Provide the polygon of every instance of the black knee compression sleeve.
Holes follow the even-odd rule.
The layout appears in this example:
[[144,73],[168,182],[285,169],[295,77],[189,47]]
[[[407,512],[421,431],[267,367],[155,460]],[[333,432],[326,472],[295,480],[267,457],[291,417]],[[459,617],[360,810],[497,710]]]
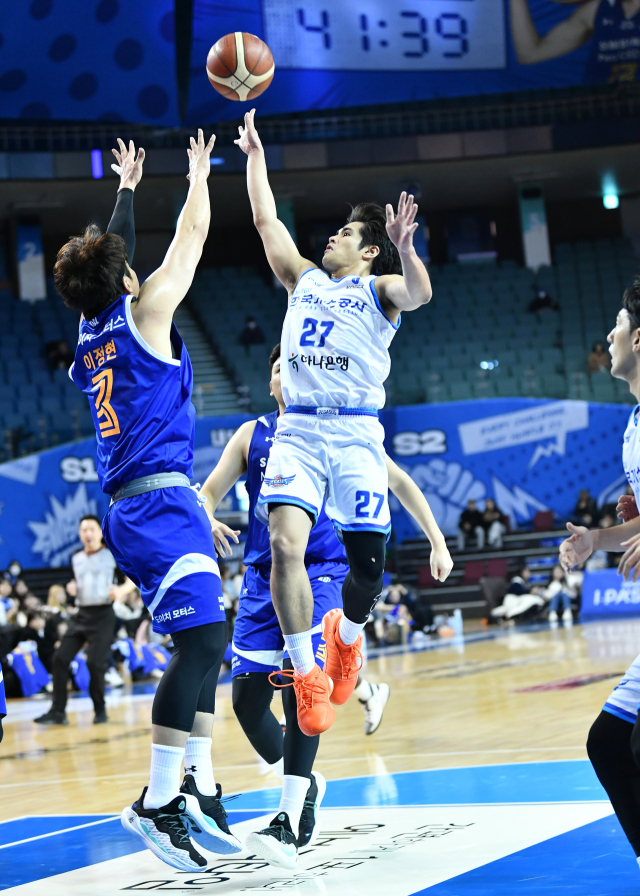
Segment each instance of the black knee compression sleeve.
[[271,766],[283,757],[283,733],[280,725],[270,708],[274,687],[269,681],[268,673],[250,672],[234,677],[232,684],[232,699],[234,711],[243,730],[256,752]]
[[587,748],[589,758],[600,781],[609,797],[617,817],[636,855],[640,857],[640,769],[636,763],[631,747],[632,735],[637,735],[633,725],[603,710],[594,722],[588,735]]
[[386,549],[386,539],[385,534],[371,531],[353,532],[343,531],[343,539],[349,565],[349,572],[344,581],[342,592],[344,613],[349,620],[356,623],[365,623],[382,591]]
[[[212,671],[219,668],[226,649],[228,637],[228,627],[226,621],[180,630],[172,635],[174,650],[155,695],[152,712],[152,724],[188,732],[192,731],[196,710],[200,705],[201,692],[206,679]],[[215,682],[210,681],[208,686],[215,686]],[[207,707],[199,711],[210,712]]]
[[[284,739],[284,774],[310,778],[320,741],[319,735],[313,736],[307,736],[299,728],[297,717],[297,703],[293,686],[282,689],[282,695],[283,707],[286,719],[286,731]],[[289,659],[285,659],[283,666],[287,669],[292,669],[293,665]]]

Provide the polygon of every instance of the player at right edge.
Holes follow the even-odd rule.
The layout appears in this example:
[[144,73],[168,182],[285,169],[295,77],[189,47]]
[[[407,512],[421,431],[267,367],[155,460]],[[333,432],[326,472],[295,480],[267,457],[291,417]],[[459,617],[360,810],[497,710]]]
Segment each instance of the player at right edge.
[[[384,382],[390,371],[389,345],[399,326],[401,312],[414,310],[431,301],[432,292],[429,277],[413,246],[417,208],[411,196],[401,195],[397,213],[366,202],[353,209],[346,225],[331,237],[323,258],[323,270],[301,256],[285,225],[278,220],[275,201],[269,184],[264,151],[256,129],[253,110],[246,114],[237,144],[247,155],[247,181],[253,216],[273,272],[288,290],[288,309],[281,334],[282,388],[286,410],[279,420],[255,515],[269,524],[272,558],[271,593],[292,665],[300,729],[310,737],[329,729],[336,715],[332,704],[344,704],[354,690],[361,662],[362,629],[382,591],[386,539],[391,529],[383,430],[377,415],[385,400]],[[304,561],[309,535],[326,500],[325,510],[343,541],[350,569],[343,586],[343,610],[334,609],[325,616],[323,632],[327,645],[325,672],[315,663],[312,642],[313,597]]]

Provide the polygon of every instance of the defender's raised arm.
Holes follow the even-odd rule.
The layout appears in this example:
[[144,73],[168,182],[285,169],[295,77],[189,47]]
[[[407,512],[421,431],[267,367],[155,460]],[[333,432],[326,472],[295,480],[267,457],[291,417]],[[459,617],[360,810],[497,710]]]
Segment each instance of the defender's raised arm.
[[137,327],[147,342],[158,351],[170,355],[169,334],[173,313],[184,298],[191,284],[208,233],[210,220],[210,201],[207,181],[210,171],[210,156],[215,140],[214,135],[205,146],[203,132],[199,128],[197,141],[191,137],[191,148],[187,150],[189,159],[189,189],[187,198],[179,217],[174,237],[161,266],[144,283],[132,311]]
[[247,186],[253,214],[254,223],[260,234],[270,266],[281,283],[288,289],[293,289],[299,277],[304,271],[317,266],[301,256],[288,230],[278,218],[275,200],[269,183],[264,150],[254,123],[255,109],[245,114],[245,127],[239,127],[240,136],[235,142],[247,156]]

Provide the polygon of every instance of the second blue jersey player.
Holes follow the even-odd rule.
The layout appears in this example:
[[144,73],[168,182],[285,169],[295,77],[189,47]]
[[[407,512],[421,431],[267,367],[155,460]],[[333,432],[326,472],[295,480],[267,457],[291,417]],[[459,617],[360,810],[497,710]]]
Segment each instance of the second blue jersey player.
[[[238,534],[212,516],[221,500],[238,479],[246,473],[246,485],[250,500],[248,533],[244,557],[247,568],[243,581],[233,639],[233,706],[241,726],[259,755],[273,767],[284,757],[283,789],[278,813],[268,828],[248,835],[247,848],[278,866],[295,869],[298,848],[309,845],[318,834],[317,811],[324,792],[324,778],[312,770],[320,737],[303,735],[298,724],[293,688],[284,688],[283,703],[287,724],[285,737],[270,707],[274,686],[270,680],[270,672],[293,669],[269,591],[272,563],[268,528],[255,517],[254,509],[259,496],[278,421],[285,409],[280,378],[280,346],[276,346],[270,355],[271,393],[278,402],[278,409],[244,425],[231,438],[220,461],[202,488],[212,520],[213,534],[219,553],[224,556],[230,549],[229,538],[237,542]],[[315,661],[322,668],[327,656],[322,631],[323,615],[342,606],[342,587],[348,571],[345,552],[326,513],[322,511],[309,539],[305,560],[314,600],[312,637]],[[434,575],[448,574],[453,564],[425,498],[407,474],[386,457],[390,488],[417,520],[434,545],[431,560]],[[365,731],[370,734],[379,723],[389,687],[372,684],[361,679],[356,692],[365,705]]]
[[[172,320],[191,283],[209,228],[210,204],[207,180],[214,137],[206,145],[201,130],[197,141],[192,138],[189,155],[189,191],[163,264],[139,287],[125,239],[113,233],[102,234],[94,224],[61,248],[54,269],[54,282],[66,305],[81,312],[78,344],[69,376],[87,397],[96,429],[99,481],[112,502],[103,524],[104,537],[120,568],[136,583],[153,618],[154,631],[171,634],[175,649],[155,695],[152,713],[152,751],[149,783],[133,806],[122,811],[122,824],[167,864],[182,871],[202,871],[208,862],[191,843],[190,835],[207,850],[225,854],[241,851],[241,843],[230,833],[211,766],[211,735],[218,673],[228,639],[220,579],[210,524],[198,496],[191,486],[195,411],[191,401],[193,378],[189,355]],[[116,155],[121,190],[134,189],[141,177],[144,152],[122,144]],[[183,761],[189,771],[180,785]]]

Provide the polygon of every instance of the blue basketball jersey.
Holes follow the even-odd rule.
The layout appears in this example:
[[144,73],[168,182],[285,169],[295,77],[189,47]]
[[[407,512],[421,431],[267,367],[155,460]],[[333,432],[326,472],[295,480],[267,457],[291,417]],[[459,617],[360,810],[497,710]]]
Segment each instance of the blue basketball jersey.
[[[274,440],[278,417],[277,410],[258,418],[256,422],[249,449],[246,485],[250,503],[248,532],[243,562],[248,565],[272,564],[268,528],[257,519],[254,513],[265,472],[269,453]],[[336,535],[332,523],[322,509],[317,522],[311,531],[305,558],[305,563],[316,563],[325,561],[346,562],[346,554]]]
[[136,478],[163,472],[178,472],[192,478],[192,469],[195,410],[191,402],[193,374],[189,355],[174,324],[171,329],[171,341],[175,358],[165,357],[148,345],[138,331],[132,315],[132,295],[123,295],[90,322],[82,318],[74,363],[69,372],[70,377],[88,398],[97,435],[98,477],[104,493],[114,494],[120,486]]
[[4,717],[7,713],[6,708],[6,702],[5,689],[2,670],[0,667],[0,718]]
[[591,42],[590,55],[585,74],[585,81],[599,83],[619,83],[639,80],[640,46],[640,12],[632,18],[626,18],[622,5],[622,0],[601,0],[597,10],[594,25],[594,35]]

